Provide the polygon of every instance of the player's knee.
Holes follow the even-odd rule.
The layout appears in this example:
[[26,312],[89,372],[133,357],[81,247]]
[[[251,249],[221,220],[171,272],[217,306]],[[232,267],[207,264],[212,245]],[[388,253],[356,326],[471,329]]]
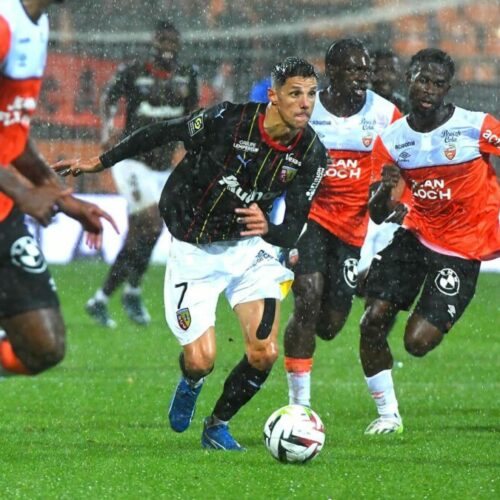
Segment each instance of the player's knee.
[[423,330],[415,331],[410,329],[405,332],[404,343],[406,351],[413,356],[418,357],[422,357],[432,350],[441,342],[442,336],[439,331],[437,336],[434,331],[421,331]]
[[208,374],[212,371],[214,364],[214,360],[212,356],[205,354],[204,356],[203,354],[198,356],[190,358],[185,357],[184,363],[185,369],[188,374],[194,377],[202,377]]
[[251,348],[247,350],[247,358],[250,365],[259,370],[263,371],[271,369],[275,362],[278,360],[279,350],[276,342],[269,342],[265,347],[261,348]]
[[308,323],[316,323],[320,308],[322,291],[317,282],[311,275],[299,276],[294,283],[293,290],[295,299],[294,316],[296,321],[301,324]]
[[319,321],[316,330],[317,336],[324,340],[329,341],[334,339],[339,333],[342,329],[348,317],[349,311],[344,312],[340,311],[330,311],[323,320]]
[[387,303],[379,301],[368,303],[362,316],[360,323],[360,328],[361,336],[365,339],[385,339],[397,311]]
[[25,365],[32,374],[40,373],[57,365],[64,359],[66,350],[65,338],[61,336],[55,337],[51,336],[46,338],[43,342],[38,345],[36,351],[33,352],[31,356],[28,356]]

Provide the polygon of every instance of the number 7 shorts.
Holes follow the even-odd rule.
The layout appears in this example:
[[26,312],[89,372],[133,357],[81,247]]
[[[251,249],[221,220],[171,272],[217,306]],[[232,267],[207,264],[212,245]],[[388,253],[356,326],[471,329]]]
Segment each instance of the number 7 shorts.
[[266,298],[283,299],[290,289],[293,281],[293,272],[281,265],[276,257],[276,248],[266,242],[259,237],[254,237],[241,240],[200,245],[184,242],[173,238],[167,263],[164,290],[165,316],[169,326],[181,345],[185,345],[191,343],[201,336],[208,328],[215,325],[215,315],[219,294],[224,291],[227,299],[233,309],[238,304]]

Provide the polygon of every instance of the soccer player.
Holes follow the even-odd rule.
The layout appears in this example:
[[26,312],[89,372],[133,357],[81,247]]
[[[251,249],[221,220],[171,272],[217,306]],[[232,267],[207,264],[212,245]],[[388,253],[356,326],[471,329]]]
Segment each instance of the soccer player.
[[41,251],[24,224],[24,214],[29,214],[43,225],[48,225],[55,212],[59,210],[80,222],[89,235],[89,243],[97,248],[100,244],[102,231],[101,217],[115,224],[110,217],[96,206],[73,198],[68,190],[61,186],[57,177],[41,157],[29,138],[30,118],[35,110],[47,55],[48,31],[48,19],[44,11],[54,0],[3,0],[0,4],[0,327],[4,329],[7,337],[0,340],[0,375],[37,374],[57,364],[63,359],[65,350],[65,329],[54,284]]
[[370,213],[375,222],[380,222],[387,214],[386,203],[400,176],[411,190],[410,210],[392,242],[374,257],[367,280],[365,310],[361,323],[360,356],[368,387],[380,416],[366,428],[365,434],[401,433],[403,429],[391,373],[393,359],[387,339],[388,328],[400,310],[408,310],[418,295],[418,301],[407,321],[404,336],[405,349],[412,355],[422,357],[439,345],[463,313],[474,294],[481,261],[500,255],[500,189],[493,169],[489,161],[489,154],[500,155],[500,122],[489,114],[469,111],[445,102],[455,71],[454,63],[450,56],[438,49],[429,48],[419,52],[412,57],[407,74],[410,114],[384,130],[376,142],[372,157],[375,170],[382,173],[380,186],[370,201]]
[[357,282],[357,265],[368,224],[368,206],[369,188],[372,177],[370,155],[377,135],[401,114],[394,105],[368,89],[370,73],[370,57],[364,45],[358,39],[340,39],[332,44],[326,52],[325,65],[330,86],[318,93],[311,124],[328,150],[329,159],[326,172],[310,210],[306,231],[298,242],[298,263],[294,269],[296,277],[293,286],[295,306],[285,331],[285,367],[287,374],[290,404],[310,405],[311,372],[317,336],[324,340],[331,340],[340,332],[350,312]]
[[372,67],[371,86],[372,90],[394,104],[404,115],[408,110],[408,106],[406,98],[397,91],[402,77],[401,64],[398,55],[389,49],[381,49],[371,52],[371,63]]
[[[86,304],[86,312],[101,325],[112,328],[117,325],[109,315],[107,306],[110,296],[124,283],[122,303],[128,318],[139,325],[149,324],[151,317],[142,301],[140,285],[149,263],[152,252],[163,228],[163,222],[158,211],[158,203],[162,189],[172,168],[176,144],[165,146],[123,161],[112,170],[117,191],[128,201],[128,231],[123,245],[108,273],[103,285]],[[103,146],[110,147],[118,135],[114,128],[114,118],[116,114],[118,101],[124,97],[126,105],[126,119],[124,137],[142,126],[164,119],[180,117],[195,109],[198,101],[198,86],[196,69],[191,66],[181,66],[178,61],[178,53],[180,49],[180,34],[169,21],[158,21],[152,42],[153,60],[137,61],[120,67],[102,97]]]
[[[61,162],[53,167],[64,174],[99,171],[133,155],[171,141],[182,140],[188,153],[167,181],[160,202],[160,210],[173,237],[171,245],[164,289],[166,320],[183,348],[180,358],[181,378],[172,399],[169,411],[170,426],[177,432],[186,431],[192,419],[196,401],[206,377],[213,369],[216,351],[215,330],[215,311],[219,294],[224,291],[240,322],[247,352],[226,379],[222,393],[211,415],[204,420],[202,443],[204,448],[235,450],[243,449],[229,432],[228,422],[258,391],[267,378],[278,355],[277,340],[281,299],[294,275],[274,258],[272,245],[293,247],[306,220],[310,205],[326,168],[326,152],[317,135],[308,125],[316,97],[317,76],[312,65],[299,58],[289,58],[274,67],[268,104],[250,103],[236,105],[226,102],[177,120],[169,120],[141,129],[100,157],[84,161]],[[271,224],[266,216],[272,202],[287,190],[287,211],[282,225]]]

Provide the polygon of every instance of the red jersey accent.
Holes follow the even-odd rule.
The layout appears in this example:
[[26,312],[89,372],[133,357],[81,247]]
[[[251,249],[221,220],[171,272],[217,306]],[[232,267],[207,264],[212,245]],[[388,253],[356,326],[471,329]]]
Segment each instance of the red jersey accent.
[[381,133],[381,145],[377,144],[372,158],[375,166],[379,171],[385,163],[396,163],[401,169],[401,173],[412,193],[411,209],[405,219],[404,226],[415,234],[423,244],[438,252],[475,260],[487,260],[500,256],[500,188],[493,168],[488,162],[490,153],[500,155],[500,122],[490,115],[463,110],[457,107],[452,117],[444,124],[429,133],[419,133],[411,129],[405,120],[401,120]]
[[10,48],[11,44],[11,32],[10,27],[6,19],[2,16],[0,16],[0,63],[2,63],[6,57]]

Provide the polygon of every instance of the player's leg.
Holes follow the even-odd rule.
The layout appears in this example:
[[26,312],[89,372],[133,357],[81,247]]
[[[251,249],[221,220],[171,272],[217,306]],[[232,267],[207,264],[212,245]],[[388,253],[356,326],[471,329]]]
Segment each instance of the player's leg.
[[408,309],[418,293],[426,273],[426,253],[417,240],[408,232],[402,229],[396,235],[393,242],[376,255],[371,265],[367,281],[365,309],[360,325],[360,357],[369,391],[375,403],[379,416],[367,427],[365,434],[381,434],[400,433],[403,429],[392,377],[393,358],[387,339],[398,311],[402,309]]
[[480,262],[431,253],[430,258],[432,262],[419,300],[407,323],[404,336],[405,348],[411,354],[417,357],[422,357],[439,345],[447,333],[461,316],[474,295],[480,268]]
[[229,420],[246,404],[256,395],[266,380],[278,356],[278,347],[277,343],[280,305],[279,300],[272,298],[267,298],[236,305],[234,309],[238,317],[244,337],[246,350],[242,359],[233,369],[225,381],[223,391],[215,406],[211,416],[205,418],[204,431],[202,437],[202,445],[206,448],[232,450],[240,450],[244,449],[234,440],[229,431],[228,426]]
[[311,391],[311,377],[313,361],[313,356],[316,346],[316,333],[319,321],[324,287],[324,277],[327,270],[328,232],[316,223],[310,221],[306,231],[299,240],[298,247],[299,258],[295,270],[295,278],[292,289],[294,294],[294,308],[285,330],[284,337],[285,367],[287,378],[290,404],[310,405]]

